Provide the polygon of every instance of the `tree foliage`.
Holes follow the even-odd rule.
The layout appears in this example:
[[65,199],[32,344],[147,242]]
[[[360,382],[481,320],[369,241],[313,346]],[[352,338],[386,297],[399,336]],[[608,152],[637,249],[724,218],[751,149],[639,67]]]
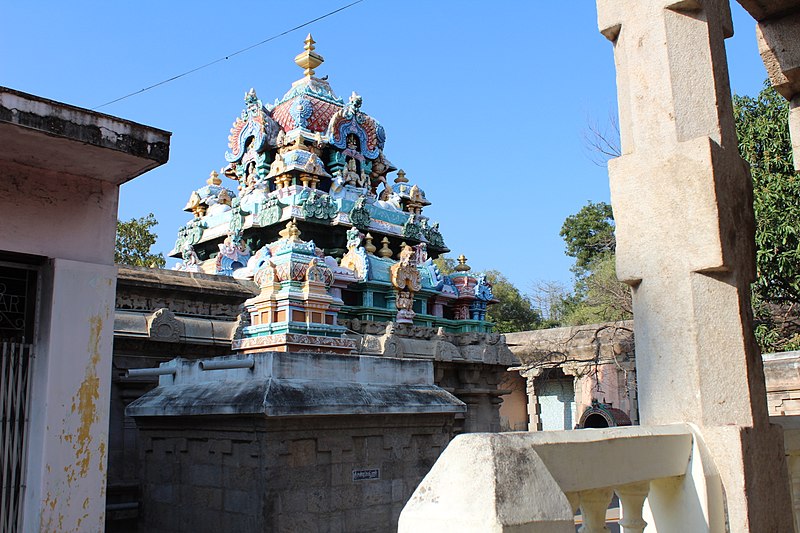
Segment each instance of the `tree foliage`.
[[800,200],[800,178],[793,168],[791,142],[788,127],[788,103],[771,87],[767,87],[756,97],[734,96],[734,108],[741,155],[749,163],[753,180],[755,217],[757,222],[756,237],[758,277],[754,289],[764,301],[774,303],[800,303]]
[[150,249],[156,241],[157,235],[150,229],[158,224],[153,213],[149,213],[146,217],[134,218],[126,222],[118,221],[117,225],[115,259],[115,263],[136,266],[154,266],[163,268],[167,262],[161,253],[157,254],[150,253]]
[[753,301],[756,320],[756,335],[764,351],[775,351],[800,348],[800,319],[797,309],[800,304],[800,178],[793,168],[791,143],[788,126],[788,103],[768,84],[756,97],[734,96],[733,102],[740,153],[749,164],[753,180],[755,223],[757,279],[753,286]]
[[629,287],[617,280],[615,270],[615,245],[613,213],[610,205],[604,202],[588,202],[578,213],[571,215],[565,220],[560,233],[565,242],[567,255],[575,258],[575,264],[572,269],[575,276],[573,291],[562,298],[558,322],[562,325],[580,325],[628,319],[632,317],[632,305]]
[[565,220],[560,233],[566,244],[566,255],[576,258],[575,269],[577,274],[589,268],[595,258],[609,252],[613,252],[615,248],[613,213],[610,205],[604,202],[595,203],[590,201],[577,214],[571,215]]
[[609,251],[595,257],[582,276],[576,277],[574,293],[564,300],[564,309],[562,313],[561,322],[566,325],[581,325],[632,319],[632,299],[629,286],[618,281],[615,269],[615,254]]
[[492,291],[495,298],[500,302],[489,306],[487,312],[487,320],[495,324],[495,331],[503,333],[532,330],[541,327],[542,318],[538,311],[534,308],[530,298],[519,291],[503,274],[496,270],[489,270],[485,272],[487,281],[492,284]]

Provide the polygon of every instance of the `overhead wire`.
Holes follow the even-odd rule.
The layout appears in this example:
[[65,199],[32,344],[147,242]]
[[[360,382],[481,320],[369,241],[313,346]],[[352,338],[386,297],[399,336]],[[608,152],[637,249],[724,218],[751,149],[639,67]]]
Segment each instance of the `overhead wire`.
[[229,59],[257,47],[302,28],[324,19],[349,8],[364,1],[365,0],[356,0],[352,2],[327,13],[269,37],[261,41],[189,70],[141,89],[104,103],[92,108],[94,110],[113,104],[131,97],[145,92],[193,73]]

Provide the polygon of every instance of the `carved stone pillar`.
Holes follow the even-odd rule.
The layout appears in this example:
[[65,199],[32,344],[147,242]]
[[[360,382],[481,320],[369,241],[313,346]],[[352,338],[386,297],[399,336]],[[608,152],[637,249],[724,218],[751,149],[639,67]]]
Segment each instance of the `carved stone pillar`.
[[540,408],[535,385],[537,379],[542,373],[542,368],[530,368],[519,371],[526,381],[526,392],[528,400],[527,404],[528,416],[528,431],[541,431]]
[[[600,31],[613,43],[617,77],[622,156],[609,163],[610,186],[616,224],[618,278],[632,287],[641,418],[643,424],[694,423],[717,468],[725,495],[724,512],[714,514],[715,528],[725,520],[739,531],[791,531],[792,525],[786,466],[782,456],[782,431],[768,424],[762,363],[752,333],[749,288],[755,274],[751,177],[738,152],[728,79],[724,39],[733,34],[729,6],[723,0],[597,0]],[[658,494],[651,494],[650,505],[658,505]]]

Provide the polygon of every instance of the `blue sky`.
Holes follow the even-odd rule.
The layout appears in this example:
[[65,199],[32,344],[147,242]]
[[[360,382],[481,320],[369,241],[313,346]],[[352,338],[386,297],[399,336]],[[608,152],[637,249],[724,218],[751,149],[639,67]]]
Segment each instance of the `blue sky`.
[[[354,89],[364,98],[363,110],[382,122],[387,132],[386,156],[424,189],[432,204],[425,213],[437,222],[453,255],[466,254],[473,269],[499,269],[525,292],[538,280],[555,280],[569,285],[571,263],[558,234],[564,219],[590,201],[608,201],[607,173],[588,156],[582,136],[589,121],[603,125],[616,110],[612,46],[597,32],[595,2],[473,1],[365,1],[340,13],[186,77],[106,107],[101,111],[173,132],[169,163],[121,187],[120,218],[127,219],[154,212],[159,221],[156,251],[168,252],[179,228],[189,217],[182,209],[192,190],[202,185],[211,170],[223,167],[229,127],[243,107],[243,94],[252,86],[265,102],[282,96],[303,72],[292,62],[311,30],[325,61],[316,74],[328,77],[335,92],[346,99]],[[3,12],[6,23],[0,37],[0,85],[76,105],[91,108],[238,50],[344,5],[348,0],[319,0],[302,4],[284,2],[80,1],[70,2],[5,0]],[[733,2],[735,35],[728,43],[732,91],[741,94],[757,94],[766,75],[757,52],[753,20]]]

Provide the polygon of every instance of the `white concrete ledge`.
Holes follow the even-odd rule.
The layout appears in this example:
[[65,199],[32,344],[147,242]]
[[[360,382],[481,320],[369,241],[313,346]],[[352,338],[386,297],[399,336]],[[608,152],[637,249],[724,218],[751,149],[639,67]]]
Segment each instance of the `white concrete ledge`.
[[491,434],[464,434],[454,439],[416,490],[401,513],[399,527],[400,533],[493,531],[502,532],[574,532],[574,509],[576,494],[603,488],[609,489],[652,480],[683,477],[689,472],[693,453],[694,438],[690,426],[681,424],[655,427],[636,427],[573,431]]

